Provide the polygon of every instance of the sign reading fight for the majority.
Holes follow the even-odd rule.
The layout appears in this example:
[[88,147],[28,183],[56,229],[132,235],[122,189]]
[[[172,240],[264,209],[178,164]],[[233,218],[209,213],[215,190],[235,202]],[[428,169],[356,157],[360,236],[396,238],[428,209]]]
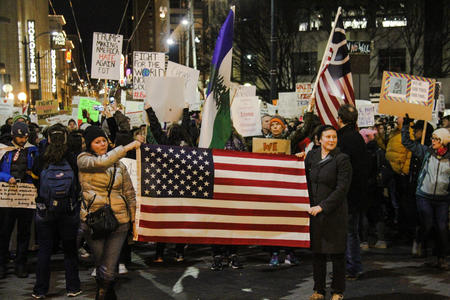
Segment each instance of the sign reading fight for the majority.
[[94,32],[93,35],[92,58],[91,71],[91,78],[101,79],[120,80],[120,62],[122,49],[123,35]]
[[51,99],[53,100],[40,100],[36,101],[35,106],[36,112],[38,116],[38,118],[46,118],[50,116],[58,113],[59,103],[58,105],[58,100],[57,100]]
[[383,74],[382,88],[381,89],[379,107],[379,113],[404,117],[407,112],[411,118],[430,121],[432,118],[433,103],[434,99],[436,80],[434,79],[386,71]]
[[233,102],[231,108],[231,113],[233,121],[233,124],[239,134],[240,134],[244,137],[261,135],[261,119],[259,105],[259,101],[258,97],[254,96],[255,97],[236,97]]
[[144,99],[146,98],[144,78],[147,77],[164,77],[165,67],[165,54],[156,52],[149,52],[133,51],[133,99]]
[[0,207],[19,208],[26,208],[35,209],[35,199],[37,194],[35,186],[32,184],[25,183],[9,184],[1,181],[0,186]]

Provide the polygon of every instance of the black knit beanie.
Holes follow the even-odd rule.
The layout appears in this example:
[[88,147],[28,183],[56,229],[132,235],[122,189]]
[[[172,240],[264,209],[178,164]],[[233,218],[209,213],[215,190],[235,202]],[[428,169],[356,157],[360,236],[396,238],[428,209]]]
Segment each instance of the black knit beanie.
[[100,127],[96,126],[90,126],[85,130],[84,135],[85,139],[86,147],[88,151],[91,151],[91,144],[93,140],[99,137],[104,137],[106,140],[107,138],[106,134]]

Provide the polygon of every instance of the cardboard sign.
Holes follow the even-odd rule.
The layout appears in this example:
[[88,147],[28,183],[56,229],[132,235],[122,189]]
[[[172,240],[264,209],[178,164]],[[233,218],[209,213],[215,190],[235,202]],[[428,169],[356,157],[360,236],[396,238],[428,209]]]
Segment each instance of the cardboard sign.
[[180,120],[184,106],[184,88],[185,84],[183,78],[171,77],[147,77],[145,80],[146,97],[145,102],[150,104],[155,112],[157,117],[160,122],[176,122]]
[[121,59],[123,35],[94,32],[93,34],[92,55],[91,74],[91,78],[100,79],[120,80],[120,63]]
[[36,208],[35,201],[37,194],[36,187],[32,184],[25,183],[9,184],[1,181],[0,186],[0,207],[19,208],[25,208],[34,209]]
[[145,77],[164,77],[165,67],[165,54],[157,52],[151,52],[133,51],[133,99],[146,99],[145,84]]
[[367,127],[374,126],[375,122],[375,107],[370,101],[366,101],[356,100],[356,107],[358,111],[358,122],[357,120],[358,127]]
[[261,135],[261,118],[259,106],[259,101],[258,97],[254,96],[255,97],[239,97],[235,98],[231,107],[231,114],[233,122],[233,125],[236,129],[238,133],[245,137],[252,136]]
[[256,138],[252,138],[252,149],[254,153],[263,153],[284,154],[291,154],[291,140],[279,139]]
[[59,105],[58,100],[53,99],[51,100],[40,100],[36,101],[35,107],[38,117],[38,119],[44,119],[59,112]]
[[99,111],[94,109],[94,106],[102,105],[102,103],[97,101],[96,102],[96,98],[82,97],[80,97],[78,107],[77,118],[78,120],[82,120],[83,123],[87,122],[87,118],[83,118],[82,112],[85,108],[88,112],[92,121],[96,122],[98,121]]
[[382,86],[380,96],[379,109],[379,113],[404,117],[407,112],[411,118],[430,121],[432,118],[432,114],[436,80],[434,79],[416,76],[385,71],[383,74]]
[[130,175],[134,190],[137,192],[138,177],[137,172],[137,164],[135,159],[123,158],[119,160],[126,166],[126,167],[129,174]]
[[175,77],[184,78],[185,82],[185,90],[184,88],[185,101],[189,103],[189,104],[193,104],[199,102],[199,95],[197,85],[198,87],[198,82],[200,71],[169,61],[168,63],[166,75],[168,77]]

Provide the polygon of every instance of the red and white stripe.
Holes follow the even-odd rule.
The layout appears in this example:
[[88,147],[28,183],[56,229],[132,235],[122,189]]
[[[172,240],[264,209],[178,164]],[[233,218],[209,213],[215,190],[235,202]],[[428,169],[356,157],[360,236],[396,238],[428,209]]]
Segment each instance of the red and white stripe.
[[265,245],[301,247],[309,247],[309,217],[307,211],[309,207],[309,201],[303,160],[299,161],[295,156],[261,154],[221,150],[213,150],[214,170],[214,199],[180,198],[155,198],[141,197],[140,202],[138,241],[154,241],[179,243]]

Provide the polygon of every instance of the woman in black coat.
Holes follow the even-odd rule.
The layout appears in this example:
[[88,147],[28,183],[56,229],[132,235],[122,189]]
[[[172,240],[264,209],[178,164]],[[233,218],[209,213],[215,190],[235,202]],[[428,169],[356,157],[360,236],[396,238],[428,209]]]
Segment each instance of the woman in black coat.
[[337,133],[335,128],[325,124],[318,132],[320,147],[310,151],[305,159],[305,165],[310,201],[311,206],[309,212],[311,216],[310,221],[310,228],[311,248],[313,255],[314,294],[309,299],[318,300],[325,298],[326,272],[326,265],[328,255],[333,263],[333,277],[332,286],[333,300],[343,299],[343,294],[345,287],[345,254],[347,230],[347,214],[348,209],[346,196],[351,182],[352,169],[348,155],[340,152],[337,147]]

